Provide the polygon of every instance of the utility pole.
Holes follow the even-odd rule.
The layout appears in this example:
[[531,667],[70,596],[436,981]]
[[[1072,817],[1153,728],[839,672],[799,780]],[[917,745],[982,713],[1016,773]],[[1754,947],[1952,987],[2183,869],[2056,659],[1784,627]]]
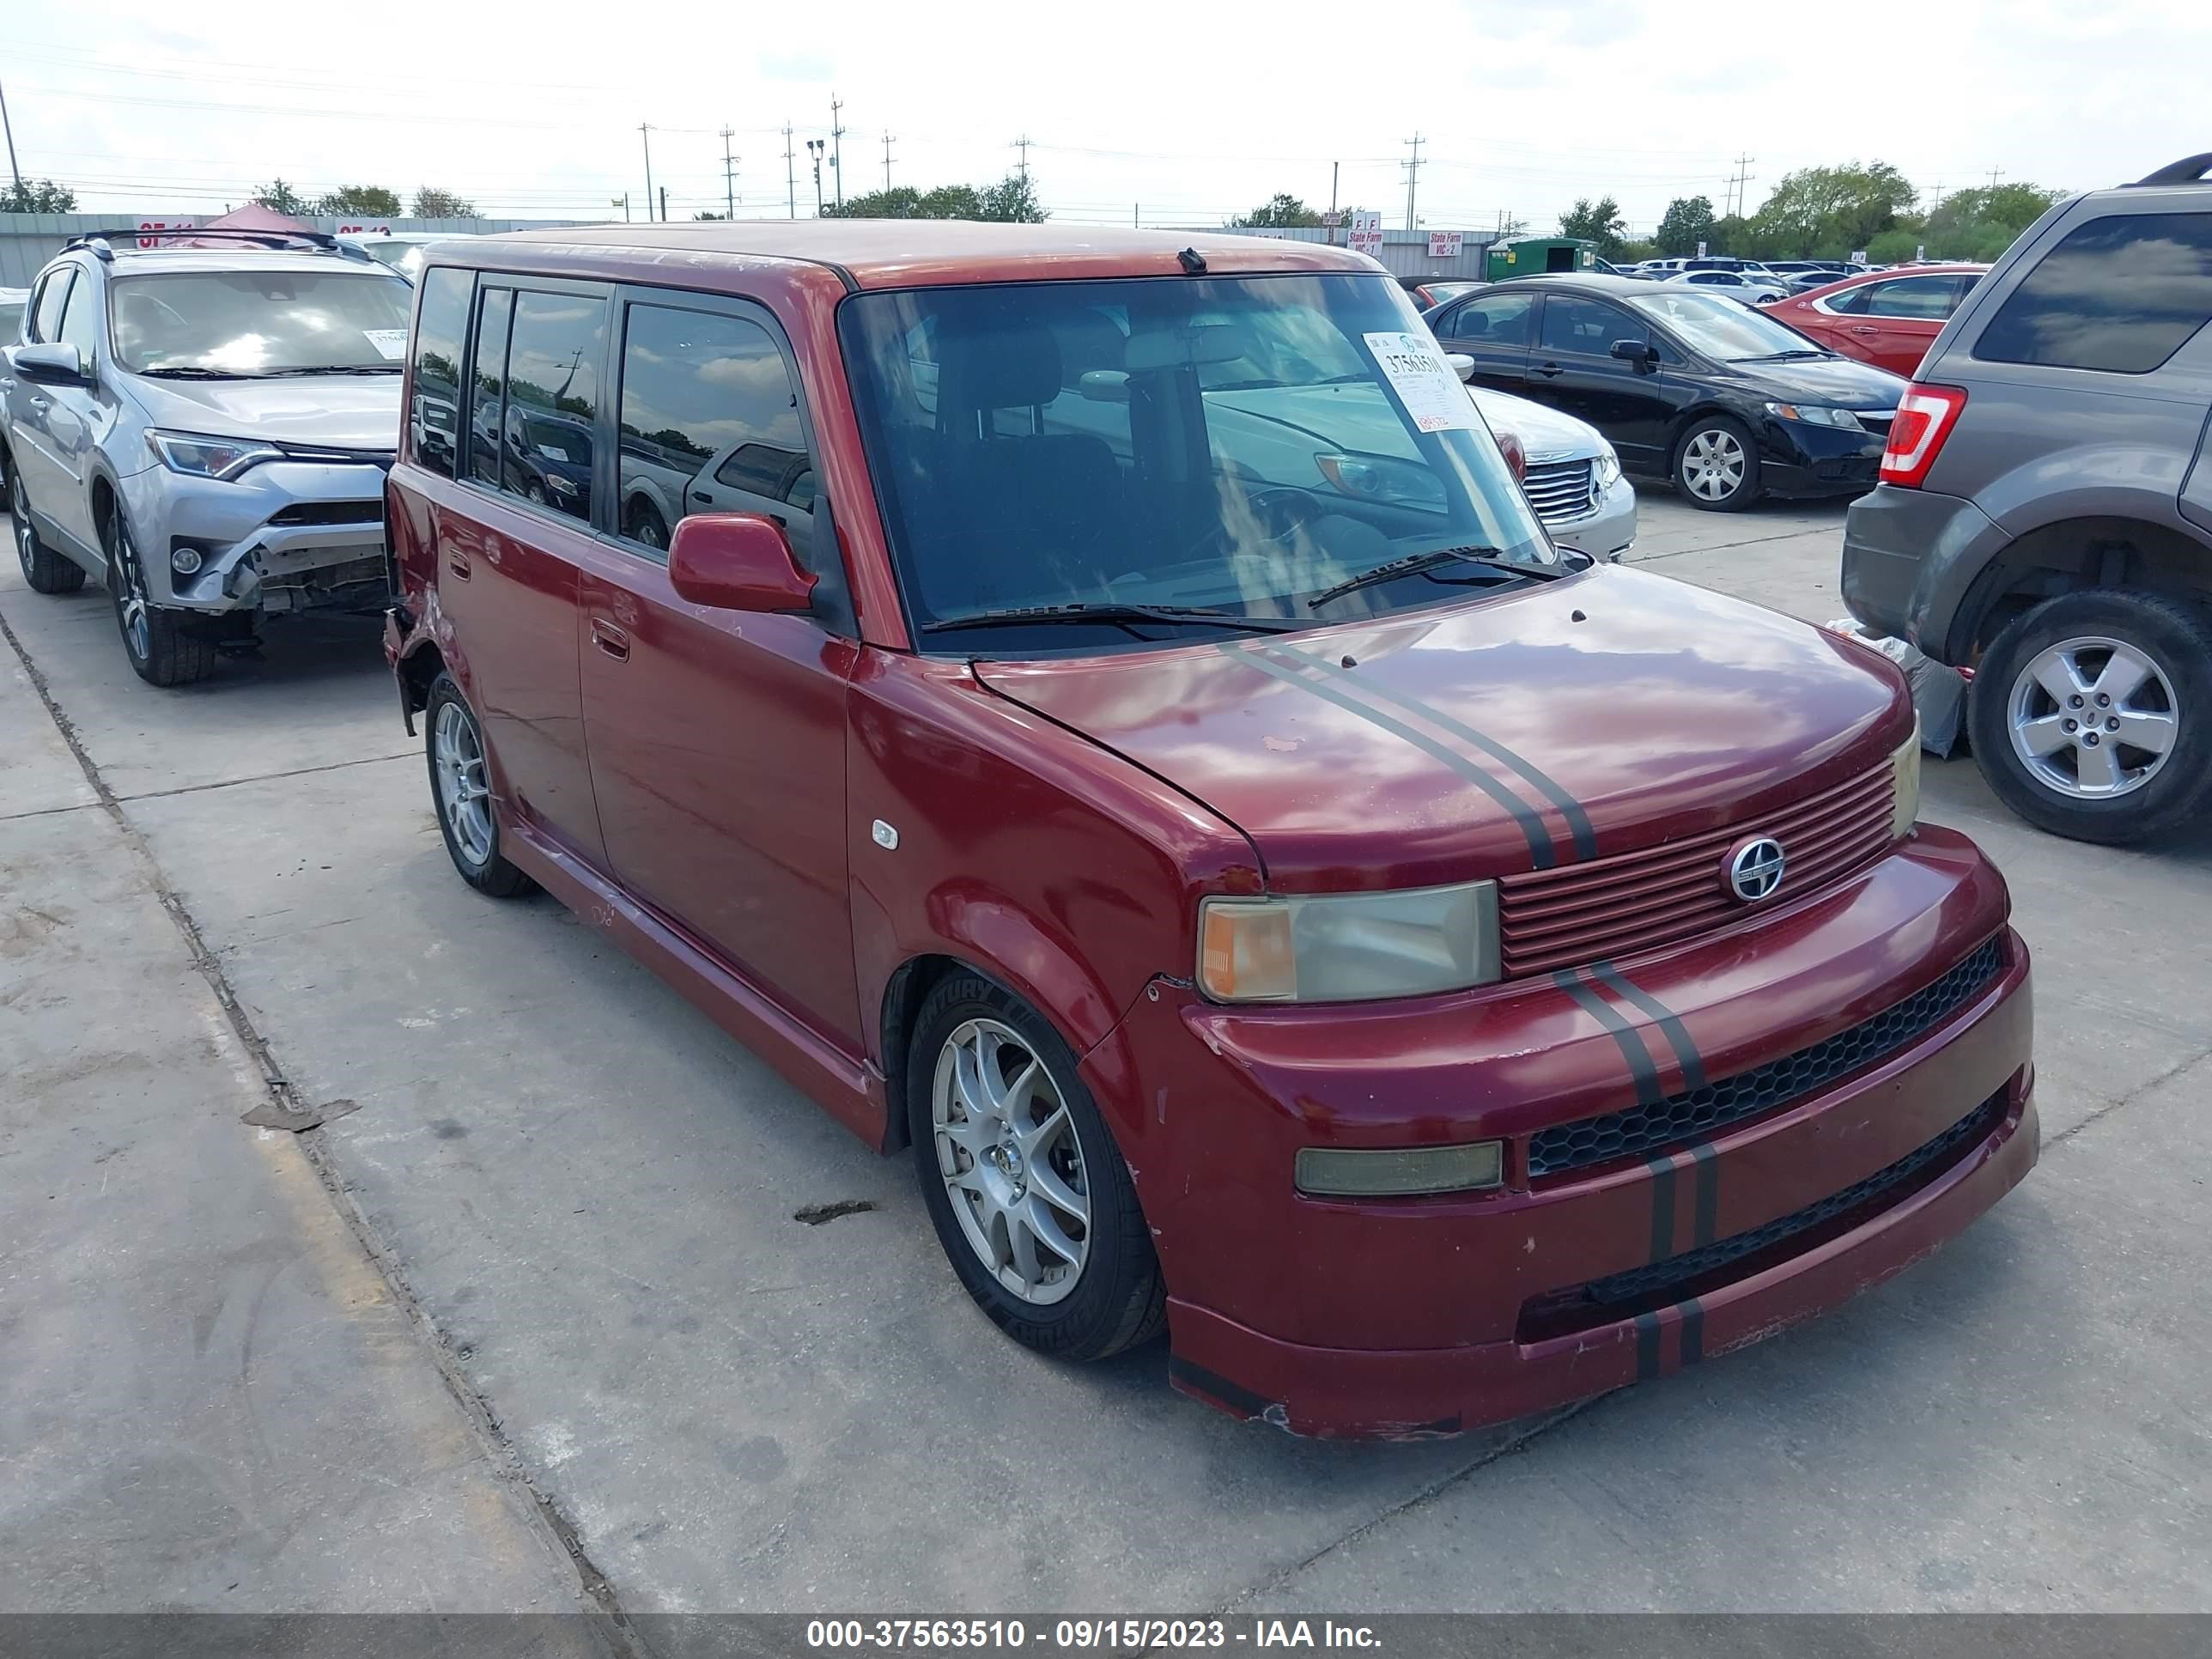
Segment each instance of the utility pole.
[[1027,153],[1033,142],[1024,135],[1014,141],[1012,146],[1021,151],[1018,169],[1020,177],[1026,182],[1029,177]]
[[842,105],[833,94],[831,104],[833,118],[830,161],[835,183],[835,192],[837,204],[842,209],[843,204],[842,178],[842,137],[844,131],[839,118]]
[[821,173],[823,153],[827,147],[824,140],[809,139],[806,143],[811,161],[814,184],[817,196],[817,217],[821,217],[823,203]]
[[649,135],[650,128],[648,124],[641,123],[640,129],[644,152],[648,215],[651,218],[653,193],[650,161]]
[[1741,154],[1737,159],[1737,172],[1729,178],[1729,192],[1726,198],[1729,216],[1741,216],[1747,204],[1747,193],[1745,188],[1753,177],[1745,169],[1757,158]]
[[891,164],[893,158],[891,147],[895,136],[887,130],[884,135],[884,187],[887,192],[891,187]]
[[1990,173],[1990,187],[1993,191],[1996,187],[1998,180],[2003,174],[2003,169],[1997,167],[1993,167]]
[[787,120],[783,133],[787,142],[784,155],[787,164],[787,216],[795,221],[795,186],[794,153],[792,147],[793,128]]
[[734,220],[734,167],[738,157],[732,155],[730,147],[733,130],[726,125],[720,132],[725,143],[726,203],[726,219]]
[[20,198],[23,192],[21,176],[17,163],[12,139],[12,126],[7,115],[3,88],[0,88],[0,129],[4,129],[11,175],[16,193]]
[[668,222],[667,187],[663,185],[659,190],[659,214],[660,222]]
[[1133,228],[1141,228],[1141,204],[1133,204]]
[[1415,204],[1418,169],[1423,164],[1419,152],[1425,138],[1417,133],[1411,140],[1402,141],[1411,148],[1411,158],[1401,163],[1407,173],[1407,199],[1406,228],[1409,232],[1416,228]]

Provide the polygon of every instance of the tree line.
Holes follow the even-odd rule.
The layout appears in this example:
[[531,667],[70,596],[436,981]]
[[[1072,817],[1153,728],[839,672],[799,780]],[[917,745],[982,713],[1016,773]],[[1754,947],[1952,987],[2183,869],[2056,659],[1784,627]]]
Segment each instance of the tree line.
[[249,199],[259,205],[289,216],[386,219],[407,216],[421,219],[474,218],[480,216],[476,203],[454,192],[426,185],[415,191],[411,204],[404,210],[400,196],[387,187],[365,185],[348,186],[311,198],[279,178],[253,191]]
[[1016,171],[994,184],[979,186],[959,184],[940,185],[924,191],[909,186],[891,187],[852,197],[842,204],[825,204],[820,210],[821,217],[961,220],[1000,222],[1042,223],[1048,216],[1028,175]]

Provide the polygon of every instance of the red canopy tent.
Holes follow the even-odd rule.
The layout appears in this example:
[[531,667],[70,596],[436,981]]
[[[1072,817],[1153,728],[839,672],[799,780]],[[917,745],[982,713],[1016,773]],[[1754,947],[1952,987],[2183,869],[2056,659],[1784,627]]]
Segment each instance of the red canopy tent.
[[[222,228],[283,232],[311,232],[314,227],[257,203],[250,203],[208,221],[203,228]],[[230,239],[198,239],[188,236],[177,239],[179,245],[212,246],[235,246]]]

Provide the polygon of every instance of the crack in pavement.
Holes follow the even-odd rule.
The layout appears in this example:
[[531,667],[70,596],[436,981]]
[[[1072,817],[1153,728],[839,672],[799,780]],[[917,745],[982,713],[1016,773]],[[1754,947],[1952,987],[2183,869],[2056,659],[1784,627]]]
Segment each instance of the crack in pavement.
[[1631,556],[1622,562],[1633,565],[1688,555],[1716,552],[1823,533],[1826,526],[1780,532],[1773,535],[1751,537],[1737,541],[1699,545]]
[[1286,1586],[1316,1563],[1371,1534],[1395,1520],[1421,1509],[1466,1480],[1504,1459],[1521,1454],[1540,1438],[1579,1418],[1620,1389],[1577,1402],[1540,1421],[1464,1466],[1383,1510],[1297,1561],[1270,1574],[1266,1579],[1228,1598],[1210,1611],[1208,1617],[1224,1617],[1270,1591]]
[[[295,1139],[337,1212],[416,1331],[441,1380],[485,1449],[489,1462],[526,1493],[550,1540],[577,1571],[580,1592],[597,1615],[589,1626],[610,1650],[628,1659],[650,1659],[651,1653],[623,1607],[614,1588],[588,1556],[576,1527],[532,1480],[485,1397],[468,1381],[457,1356],[405,1282],[395,1255],[371,1225],[337,1170],[325,1132],[310,1128]],[[49,682],[2,613],[0,631],[98,799],[96,803],[147,870],[155,896],[181,934],[191,963],[213,993],[239,1040],[259,1073],[270,1102],[283,1114],[302,1116],[311,1112],[246,1012],[191,913],[167,879],[144,836],[123,810],[124,799],[109,787],[70,720],[54,697]]]
[[2110,1101],[2071,1126],[2040,1142],[2045,1151],[2067,1142],[2085,1129],[2114,1114],[2150,1091],[2182,1075],[2212,1058],[2212,1049],[2209,1049],[2180,1061],[2117,1099]]
[[[195,793],[204,793],[255,783],[313,775],[394,760],[412,759],[417,751],[411,749],[393,754],[357,757],[354,759],[164,789],[112,796],[118,803],[124,804],[169,799]],[[99,799],[59,806],[30,810],[17,813],[0,814],[0,823],[101,808],[105,803]],[[52,698],[47,698],[50,714],[55,708]],[[15,646],[19,658],[24,655],[19,641]],[[79,755],[80,766],[86,763]]]

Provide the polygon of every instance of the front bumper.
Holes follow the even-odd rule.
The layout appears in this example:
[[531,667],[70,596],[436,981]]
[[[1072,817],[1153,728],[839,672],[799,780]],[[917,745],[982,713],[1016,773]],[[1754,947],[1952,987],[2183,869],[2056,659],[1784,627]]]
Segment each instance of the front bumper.
[[[1121,1132],[1168,1281],[1176,1384],[1224,1408],[1318,1436],[1389,1436],[1457,1431],[1560,1405],[1729,1349],[1818,1312],[1908,1265],[1963,1227],[2023,1176],[2036,1157],[2027,952],[2008,927],[2002,880],[1964,837],[1927,827],[1865,874],[1726,935],[1618,966],[1628,983],[1670,1021],[1595,983],[1528,980],[1400,1007],[1230,1010],[1158,987],[1084,1063],[1086,1079]],[[1994,939],[1991,975],[1924,1030],[1807,1093],[1686,1138],[1532,1177],[1530,1149],[1539,1131],[1643,1109],[1648,1084],[1673,1098],[1703,1081],[1723,1085],[1865,1028]],[[1503,1189],[1407,1200],[1316,1200],[1296,1194],[1291,1167],[1301,1146],[1404,1147],[1494,1139],[1507,1144]]]
[[[381,604],[386,586],[383,510],[384,471],[379,466],[286,461],[257,465],[234,482],[198,478],[155,465],[124,480],[122,490],[154,604],[213,615],[238,610],[280,612]],[[189,575],[177,574],[170,560],[183,547],[199,555],[200,567]]]
[[1619,477],[1613,484],[1595,495],[1588,511],[1573,518],[1544,522],[1553,541],[1602,561],[1616,560],[1634,545],[1638,526],[1636,490],[1626,477]]
[[1768,417],[1762,422],[1759,438],[1763,482],[1767,491],[1779,496],[1816,497],[1863,492],[1875,486],[1887,441],[1881,434]]
[[1853,503],[1847,516],[1841,568],[1842,598],[1855,617],[1881,635],[1905,639],[1938,661],[1961,666],[1973,643],[1971,638],[1954,640],[1960,609],[1973,576],[1995,558],[2009,538],[1971,500],[1923,489],[1884,485]]

